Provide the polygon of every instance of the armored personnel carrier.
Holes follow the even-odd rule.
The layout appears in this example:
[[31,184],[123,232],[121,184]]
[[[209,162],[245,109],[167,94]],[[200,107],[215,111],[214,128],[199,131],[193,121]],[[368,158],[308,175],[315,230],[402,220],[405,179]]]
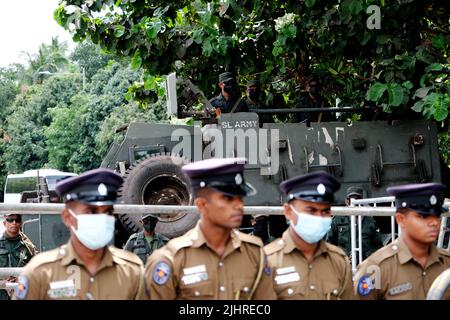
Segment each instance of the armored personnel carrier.
[[[337,202],[343,203],[345,190],[350,186],[359,186],[364,189],[365,197],[385,196],[385,188],[391,185],[433,181],[441,181],[440,165],[438,152],[436,124],[432,121],[416,120],[337,122],[311,123],[309,127],[304,123],[259,123],[259,113],[268,111],[221,114],[216,123],[209,121],[212,108],[201,92],[190,83],[178,81],[178,100],[174,74],[168,76],[167,96],[169,112],[182,118],[193,114],[199,121],[193,125],[131,123],[121,144],[113,143],[101,166],[117,170],[124,176],[125,182],[120,192],[122,201],[129,204],[187,205],[193,203],[187,180],[179,169],[186,163],[212,157],[223,157],[244,156],[250,161],[245,170],[246,179],[258,190],[257,195],[246,199],[246,205],[276,206],[284,202],[278,186],[280,182],[294,176],[320,170],[334,174],[343,185],[337,195]],[[196,223],[198,216],[181,213],[175,216],[161,216],[156,230],[171,238],[182,234]],[[126,232],[136,232],[141,228],[138,217],[130,215],[120,215],[120,219]],[[187,112],[186,100],[191,101],[194,95],[205,105],[205,116]],[[286,227],[286,223],[283,217],[271,217],[271,234],[278,237]],[[302,112],[302,110],[288,109],[273,112]],[[347,109],[334,109],[330,112],[347,112]]]

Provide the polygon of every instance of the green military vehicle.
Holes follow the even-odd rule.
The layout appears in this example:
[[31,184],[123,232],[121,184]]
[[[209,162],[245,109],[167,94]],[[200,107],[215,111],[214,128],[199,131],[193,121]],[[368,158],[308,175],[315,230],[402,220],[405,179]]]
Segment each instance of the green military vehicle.
[[[343,184],[337,196],[338,202],[343,203],[345,190],[350,186],[360,186],[365,190],[365,197],[386,196],[385,189],[391,185],[435,181],[441,181],[441,176],[437,140],[437,127],[435,122],[422,120],[368,121],[311,123],[310,127],[303,123],[259,123],[258,109],[254,112],[222,114],[217,123],[210,123],[212,108],[201,92],[189,82],[178,82],[178,90],[175,85],[175,74],[168,76],[167,96],[169,112],[181,118],[194,115],[200,121],[193,125],[131,123],[121,144],[113,143],[101,166],[116,170],[124,176],[125,182],[120,192],[122,201],[129,204],[192,205],[192,198],[187,182],[180,169],[186,163],[212,157],[224,157],[243,156],[249,160],[245,173],[247,180],[258,190],[258,194],[245,200],[247,205],[278,206],[283,200],[278,186],[280,182],[294,176],[320,170],[334,174]],[[198,216],[180,213],[175,216],[162,216],[156,230],[169,237],[181,235],[196,223]],[[137,232],[141,227],[136,216],[123,214],[119,217],[127,233]],[[271,217],[271,234],[278,237],[287,226],[283,217]],[[205,113],[188,112],[195,97],[205,105]],[[306,110],[271,110],[263,112],[301,112]],[[339,108],[331,111],[347,112],[352,109]],[[385,225],[390,228],[390,218]]]

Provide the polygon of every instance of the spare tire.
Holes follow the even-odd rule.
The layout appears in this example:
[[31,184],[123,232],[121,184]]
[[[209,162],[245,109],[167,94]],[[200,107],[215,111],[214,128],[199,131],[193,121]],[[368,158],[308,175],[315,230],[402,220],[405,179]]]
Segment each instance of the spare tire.
[[[119,191],[119,195],[123,204],[173,205],[192,205],[192,200],[189,184],[187,179],[181,170],[181,166],[188,163],[188,160],[177,155],[174,155],[170,154],[153,154],[137,162],[131,167],[127,171],[124,177],[124,183]],[[169,238],[180,236],[193,227],[194,227],[199,218],[199,214],[190,214],[186,212],[181,212],[176,215],[160,215],[158,223],[155,231],[164,235]],[[126,230],[132,233],[142,230],[142,226],[139,221],[141,217],[138,215],[131,215],[123,214],[118,216]]]

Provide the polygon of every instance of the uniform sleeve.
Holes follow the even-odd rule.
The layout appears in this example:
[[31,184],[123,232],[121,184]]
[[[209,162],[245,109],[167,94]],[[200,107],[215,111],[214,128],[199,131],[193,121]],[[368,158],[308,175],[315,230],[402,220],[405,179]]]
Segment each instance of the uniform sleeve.
[[[359,265],[356,274],[355,274],[353,286],[354,286],[354,294],[356,299],[361,300],[381,300],[383,295],[380,291],[380,288],[376,289],[377,283],[381,282],[381,272],[373,272],[369,273],[368,271],[373,271],[369,269],[379,270],[379,266],[375,264],[370,260],[366,260]],[[373,280],[377,277],[380,277],[376,280]]]
[[15,291],[14,290],[13,300],[41,300],[46,298],[41,295],[42,288],[41,277],[39,270],[32,270],[26,267],[21,273],[18,278],[18,285]]
[[340,297],[341,300],[355,300],[355,297],[353,289],[352,274],[349,258],[345,257],[346,264],[345,269],[345,276],[343,282],[344,280],[342,287],[344,288],[342,293]]
[[139,279],[138,288],[135,296],[135,300],[145,300],[147,299],[147,295],[145,293],[145,289],[144,274],[145,270],[143,266],[140,267]]
[[273,286],[273,270],[269,263],[267,256],[263,253],[263,269],[261,278],[252,298],[254,300],[276,300],[277,296]]
[[149,300],[174,300],[176,297],[176,291],[177,287],[174,275],[173,260],[169,257],[167,253],[164,253],[164,248],[163,248],[156,251],[151,255],[148,258],[145,270],[145,292]]
[[133,239],[131,236],[127,241],[124,247],[124,250],[131,252],[134,250],[132,250],[133,248]]

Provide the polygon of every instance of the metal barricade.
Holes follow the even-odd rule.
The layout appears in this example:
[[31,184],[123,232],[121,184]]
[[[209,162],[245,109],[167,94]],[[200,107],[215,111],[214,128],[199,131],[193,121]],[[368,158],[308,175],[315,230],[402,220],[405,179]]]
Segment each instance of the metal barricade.
[[[395,216],[394,197],[379,197],[381,198],[352,199],[349,207],[335,206],[331,208],[332,215],[341,216],[350,216],[351,224],[350,228],[351,232],[351,248],[352,270],[355,271],[357,266],[362,260],[362,217],[367,216],[391,217],[391,240],[395,241]],[[174,215],[180,212],[185,212],[189,214],[197,213],[197,208],[194,206],[176,206],[138,205],[118,204],[113,207],[116,214],[121,214],[140,215],[148,213],[170,215]],[[5,214],[19,213],[23,215],[30,214],[60,214],[64,208],[64,204],[46,203],[18,203],[12,204],[0,203],[0,211]],[[264,214],[269,215],[284,215],[284,208],[280,206],[248,206],[243,209],[246,215]],[[446,225],[448,217],[448,213],[442,215],[441,226],[441,231],[438,238],[438,246],[442,247],[444,239],[444,234],[446,230]],[[11,272],[11,275],[20,273],[19,268],[0,268],[0,278],[7,276],[7,272]],[[380,203],[391,203],[391,207],[376,207]],[[443,206],[450,207],[450,202],[447,201]],[[358,247],[356,244],[356,233],[358,233]],[[362,206],[371,204],[375,205],[371,207]],[[11,269],[10,271],[6,271],[6,269]]]

